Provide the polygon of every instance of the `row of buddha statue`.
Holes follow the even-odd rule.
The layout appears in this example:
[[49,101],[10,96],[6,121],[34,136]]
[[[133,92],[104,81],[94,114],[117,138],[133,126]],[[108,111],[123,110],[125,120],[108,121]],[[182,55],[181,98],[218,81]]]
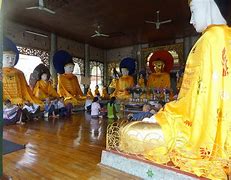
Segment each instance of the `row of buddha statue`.
[[8,38],[4,38],[3,63],[3,100],[10,99],[12,103],[17,104],[22,104],[26,101],[37,104],[43,107],[44,101],[48,97],[52,99],[57,98],[61,96],[65,98],[65,103],[72,103],[72,105],[81,105],[85,103],[85,96],[83,96],[83,92],[81,91],[79,83],[77,77],[72,73],[74,69],[74,64],[71,56],[68,52],[60,50],[56,52],[53,58],[53,63],[56,70],[58,74],[58,81],[57,92],[52,85],[51,81],[49,81],[50,77],[50,73],[48,68],[45,65],[41,64],[37,66],[31,76],[31,81],[34,82],[31,89],[27,83],[23,72],[14,67],[17,63],[19,59],[19,52],[15,44]]
[[[23,104],[25,100],[43,106],[43,101],[47,98],[53,99],[61,96],[65,98],[65,103],[70,103],[73,105],[83,105],[85,101],[86,96],[84,96],[79,84],[77,77],[73,73],[74,65],[71,54],[63,50],[60,50],[55,53],[53,57],[53,64],[58,75],[58,80],[57,91],[52,85],[50,78],[50,74],[49,70],[45,65],[41,64],[37,66],[31,75],[30,80],[30,88],[28,85],[22,72],[14,67],[18,61],[19,57],[19,53],[14,43],[6,37],[4,41],[3,64],[3,99],[10,99],[15,104]],[[165,89],[163,88],[170,89],[170,79],[169,72],[173,65],[173,58],[168,51],[157,51],[149,57],[149,67],[152,72],[149,76],[147,82],[147,87],[145,84],[144,76],[141,75],[138,81],[138,87],[145,89],[152,89],[156,88]],[[131,99],[132,93],[132,89],[136,88],[134,81],[133,75],[136,69],[135,59],[130,58],[124,58],[120,64],[120,68],[122,75],[119,77],[114,77],[109,87],[114,89],[114,92],[108,95],[107,91],[107,87],[103,87],[102,93],[99,92],[99,86],[97,85],[93,96],[100,96],[101,93],[102,99],[109,99],[114,96],[121,100],[127,100]],[[93,98],[90,88],[87,93],[88,98],[89,97]]]
[[134,79],[132,75],[135,71],[135,60],[131,58],[126,58],[121,61],[120,65],[120,69],[122,74],[120,78],[115,72],[113,78],[109,87],[114,89],[114,92],[110,95],[118,98],[116,99],[123,100],[127,100],[131,99],[132,95],[132,91],[138,89],[142,89],[142,92],[139,92],[142,94],[142,98],[146,98],[150,99],[153,95],[155,91],[155,89],[159,89],[162,93],[166,89],[171,90],[170,75],[169,73],[173,66],[173,58],[171,54],[167,51],[157,51],[153,53],[152,53],[148,60],[149,60],[149,67],[152,72],[148,77],[147,79],[147,83],[145,83],[145,77],[144,73],[140,73],[140,76],[137,82],[137,85],[134,84]]

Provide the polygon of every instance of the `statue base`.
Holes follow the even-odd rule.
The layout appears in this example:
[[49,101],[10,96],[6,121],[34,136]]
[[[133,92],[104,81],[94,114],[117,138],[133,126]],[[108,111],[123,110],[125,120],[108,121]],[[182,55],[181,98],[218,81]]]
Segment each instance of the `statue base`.
[[188,180],[205,179],[205,180],[208,178],[203,178],[187,172],[182,171],[176,168],[166,165],[160,165],[144,159],[142,157],[131,155],[126,154],[112,150],[103,150],[102,152],[100,165],[101,165],[112,168],[140,178],[145,179],[175,179]]

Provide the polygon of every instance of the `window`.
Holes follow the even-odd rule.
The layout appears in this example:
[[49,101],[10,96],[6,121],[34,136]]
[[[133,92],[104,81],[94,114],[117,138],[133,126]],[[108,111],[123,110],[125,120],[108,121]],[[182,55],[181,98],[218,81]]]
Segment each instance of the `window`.
[[39,57],[35,56],[26,55],[20,54],[19,56],[19,60],[15,67],[16,68],[20,70],[24,73],[27,83],[29,84],[29,82],[30,74],[32,73],[36,66],[37,66],[42,63],[41,59]]
[[97,85],[99,86],[99,90],[100,92],[102,91],[103,83],[103,63],[95,61],[90,61],[90,67],[91,71],[90,75],[91,77],[91,82],[90,87],[93,93],[95,89],[96,84]]

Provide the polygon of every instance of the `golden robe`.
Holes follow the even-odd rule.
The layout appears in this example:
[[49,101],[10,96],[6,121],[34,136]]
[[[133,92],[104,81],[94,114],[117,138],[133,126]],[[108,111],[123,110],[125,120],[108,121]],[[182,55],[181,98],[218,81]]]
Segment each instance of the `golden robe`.
[[63,73],[65,74],[60,74],[58,77],[58,84],[57,91],[59,95],[64,97],[65,99],[65,103],[71,103],[74,105],[82,105],[85,103],[85,99],[86,99],[81,90],[77,77],[73,74],[67,74]]
[[150,88],[169,88],[171,87],[170,80],[170,75],[168,73],[162,72],[160,73],[153,73],[149,75],[147,83],[147,87]]
[[[135,152],[134,147],[140,151],[148,159],[160,163],[165,163],[172,160],[174,165],[185,171],[191,172],[199,176],[204,176],[213,179],[227,179],[227,170],[231,163],[231,88],[231,28],[225,25],[219,25],[215,26],[210,26],[204,31],[202,36],[196,43],[189,54],[186,66],[181,89],[179,95],[178,100],[168,103],[154,116],[161,128],[158,128],[152,123],[137,122],[131,123],[121,128],[121,150],[128,152]],[[153,132],[149,131],[152,127]],[[162,139],[162,132],[164,136]]]
[[90,87],[87,92],[87,97],[89,97],[93,99],[94,97],[92,93]]
[[102,99],[106,100],[110,99],[110,97],[107,92],[107,88],[105,87],[103,87],[102,93],[102,97],[101,95]]
[[128,90],[128,89],[133,87],[134,85],[134,80],[132,76],[128,75],[122,75],[124,76],[120,77],[116,84],[115,95],[117,98],[122,100],[129,99],[131,96]]
[[22,71],[19,70],[13,67],[3,67],[3,100],[10,99],[13,104],[22,104],[26,101],[37,104],[38,105],[43,106],[43,102],[34,96],[31,90],[27,84],[25,77]]
[[58,93],[56,91],[52,86],[52,84],[48,81],[41,80],[37,81],[35,86],[33,90],[33,94],[38,98],[41,100],[45,100],[48,97],[52,99],[53,98],[55,98],[59,97]]

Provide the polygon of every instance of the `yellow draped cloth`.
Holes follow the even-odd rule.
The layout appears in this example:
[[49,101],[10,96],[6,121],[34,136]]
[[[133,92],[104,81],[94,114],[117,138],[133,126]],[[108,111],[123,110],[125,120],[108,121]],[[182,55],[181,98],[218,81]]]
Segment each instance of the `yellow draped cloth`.
[[33,90],[33,94],[38,98],[41,100],[44,100],[49,97],[50,99],[59,97],[58,93],[56,91],[52,86],[51,82],[42,80],[38,80],[40,81],[37,81],[35,86]]
[[43,102],[34,96],[31,90],[27,84],[25,77],[22,71],[19,70],[13,67],[3,67],[3,100],[10,99],[13,104],[22,104],[26,101],[37,104],[41,106],[43,106]]
[[71,103],[74,105],[83,105],[85,102],[86,97],[84,96],[81,90],[77,77],[73,74],[69,74],[63,73],[65,74],[60,74],[58,77],[58,84],[57,91],[59,95],[64,97],[65,99],[65,103]]
[[116,84],[115,95],[117,98],[122,100],[129,99],[131,95],[130,94],[128,91],[128,89],[133,87],[134,85],[134,80],[132,76],[128,75],[122,75],[124,76],[120,77]]
[[160,73],[153,73],[149,75],[147,83],[147,87],[150,88],[169,88],[171,87],[170,80],[170,75],[168,73],[162,72]]
[[[231,164],[231,70],[231,28],[225,25],[209,26],[192,49],[189,55],[186,66],[181,89],[179,95],[178,100],[166,104],[155,116],[160,128],[152,123],[137,122],[131,123],[121,128],[121,143],[120,149],[126,152],[138,152],[137,149],[149,160],[159,163],[166,163],[171,160],[174,165],[185,171],[191,172],[199,176],[204,176],[213,179],[227,179],[227,174],[228,168]],[[151,128],[154,133],[150,136]],[[161,137],[163,132],[164,138]]]

